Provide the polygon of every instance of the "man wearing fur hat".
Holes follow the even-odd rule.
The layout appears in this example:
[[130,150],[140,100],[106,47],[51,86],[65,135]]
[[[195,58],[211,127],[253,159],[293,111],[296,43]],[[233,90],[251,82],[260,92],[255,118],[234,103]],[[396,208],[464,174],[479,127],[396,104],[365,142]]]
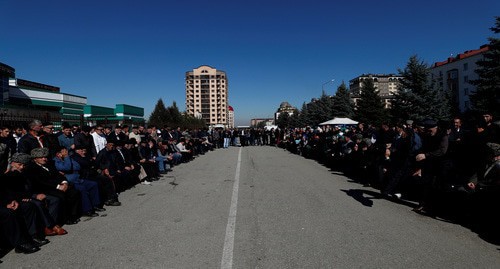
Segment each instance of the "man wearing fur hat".
[[44,235],[59,235],[66,234],[66,231],[57,225],[51,214],[51,211],[57,218],[57,213],[59,209],[59,200],[57,197],[34,193],[31,190],[28,186],[28,181],[23,173],[25,166],[29,164],[31,160],[31,156],[23,153],[16,153],[11,157],[9,171],[5,173],[2,183],[3,187],[15,195],[16,199],[19,203],[31,203],[37,208],[37,214],[42,222],[37,225],[38,230],[33,230],[33,227],[30,232],[34,237],[35,242],[43,241]]
[[34,193],[41,193],[59,198],[61,202],[62,214],[56,220],[59,224],[63,223],[70,224],[75,224],[79,221],[80,207],[81,209],[80,198],[80,193],[69,184],[65,177],[56,170],[53,164],[48,161],[49,150],[46,148],[36,148],[31,151],[31,156],[33,160],[26,168],[26,176],[30,182]]
[[35,204],[30,202],[31,198],[30,194],[24,190],[24,188],[19,191],[15,188],[16,180],[16,176],[22,177],[20,172],[24,166],[24,163],[29,162],[29,158],[23,158],[26,156],[19,156],[17,153],[12,156],[12,161],[10,171],[3,175],[0,181],[2,193],[0,194],[1,198],[1,205],[2,209],[6,208],[12,210],[18,220],[18,227],[23,229],[16,232],[20,233],[16,235],[6,235],[6,236],[10,242],[14,242],[14,247],[19,242],[17,236],[22,237],[22,242],[25,242],[25,247],[16,248],[16,252],[30,253],[36,251],[37,248],[50,242],[45,237],[43,224],[39,220]]

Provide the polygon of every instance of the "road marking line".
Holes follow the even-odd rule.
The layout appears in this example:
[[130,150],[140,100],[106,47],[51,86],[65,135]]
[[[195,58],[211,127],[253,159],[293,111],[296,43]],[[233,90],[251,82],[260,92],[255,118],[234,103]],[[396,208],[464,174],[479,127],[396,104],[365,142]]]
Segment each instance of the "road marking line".
[[242,147],[239,150],[236,170],[231,201],[231,202],[225,236],[223,254],[221,264],[221,269],[231,269],[233,262],[233,257],[234,241],[236,220],[239,185],[240,173],[241,161],[241,157]]

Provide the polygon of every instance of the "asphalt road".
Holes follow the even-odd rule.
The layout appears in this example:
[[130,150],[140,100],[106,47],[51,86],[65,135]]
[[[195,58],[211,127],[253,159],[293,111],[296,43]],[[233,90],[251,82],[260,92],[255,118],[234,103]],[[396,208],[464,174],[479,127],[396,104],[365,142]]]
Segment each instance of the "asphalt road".
[[140,185],[119,195],[122,207],[109,207],[104,216],[85,219],[77,225],[65,226],[70,234],[48,238],[52,241],[36,253],[27,255],[10,252],[2,258],[1,268],[500,268],[500,253],[499,246],[488,243],[466,228],[416,214],[407,206],[380,199],[375,190],[355,183],[317,163],[277,148],[264,146],[222,149],[210,152],[178,167],[151,186]]

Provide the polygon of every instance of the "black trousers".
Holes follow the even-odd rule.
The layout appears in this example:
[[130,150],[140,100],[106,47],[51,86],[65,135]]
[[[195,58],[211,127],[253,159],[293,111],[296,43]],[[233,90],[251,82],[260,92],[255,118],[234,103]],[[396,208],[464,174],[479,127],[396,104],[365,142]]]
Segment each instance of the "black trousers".
[[15,211],[4,207],[0,207],[0,242],[2,247],[14,247],[31,241],[30,235],[26,223],[26,221],[22,213],[19,209]]

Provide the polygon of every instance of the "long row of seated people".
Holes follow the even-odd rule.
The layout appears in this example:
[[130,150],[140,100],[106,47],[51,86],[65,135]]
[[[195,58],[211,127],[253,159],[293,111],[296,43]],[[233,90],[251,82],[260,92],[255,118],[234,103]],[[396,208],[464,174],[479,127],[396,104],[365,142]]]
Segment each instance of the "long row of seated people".
[[291,151],[322,162],[359,182],[379,189],[384,197],[398,201],[402,198],[406,201],[414,201],[419,203],[413,208],[415,212],[431,216],[445,217],[458,222],[477,222],[483,225],[492,225],[492,218],[500,208],[500,127],[493,119],[492,113],[486,112],[483,117],[469,123],[470,128],[465,128],[461,118],[457,117],[450,123],[443,123],[430,119],[419,122],[409,121],[391,126],[383,123],[379,129],[372,126],[366,128],[363,123],[355,127],[344,129],[338,127],[325,129],[320,131],[311,129],[304,130],[298,129],[288,132],[285,141],[282,145]]
[[[16,127],[11,134],[11,128],[6,126],[0,127],[0,169],[5,172],[0,175],[1,197],[0,214],[0,248],[5,249],[15,248],[16,253],[34,253],[50,241],[45,236],[63,235],[68,233],[62,226],[79,223],[81,217],[96,217],[108,207],[122,205],[118,198],[120,193],[138,184],[150,185],[152,181],[160,179],[162,174],[168,173],[174,166],[191,160],[200,153],[197,149],[212,150],[207,143],[198,142],[182,136],[163,139],[144,130],[141,134],[136,126],[129,135],[122,131],[122,126],[117,125],[114,129],[108,126],[84,126],[73,129],[70,125],[64,125],[59,133],[54,132],[53,124],[49,122],[43,124],[38,120],[33,120],[23,132]],[[197,143],[203,146],[197,147]]]

